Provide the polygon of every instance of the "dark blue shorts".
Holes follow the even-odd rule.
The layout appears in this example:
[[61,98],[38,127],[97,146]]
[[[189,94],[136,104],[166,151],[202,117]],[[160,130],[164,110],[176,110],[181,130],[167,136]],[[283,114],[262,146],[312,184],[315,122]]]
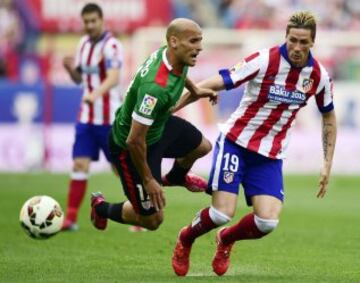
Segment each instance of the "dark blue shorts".
[[208,191],[210,194],[214,191],[223,191],[238,194],[240,183],[243,187],[247,203],[251,207],[251,197],[258,195],[268,195],[273,196],[282,201],[284,200],[284,194],[282,170],[282,160],[276,159],[271,159],[252,151],[246,149],[230,141],[222,134],[221,134],[217,140],[214,152],[211,172],[210,175]]
[[75,142],[74,142],[72,155],[73,159],[82,157],[89,158],[94,161],[99,160],[99,156],[100,150],[102,150],[107,160],[110,161],[110,155],[108,145],[108,137],[111,130],[111,125],[88,125],[90,124],[77,123],[75,129]]

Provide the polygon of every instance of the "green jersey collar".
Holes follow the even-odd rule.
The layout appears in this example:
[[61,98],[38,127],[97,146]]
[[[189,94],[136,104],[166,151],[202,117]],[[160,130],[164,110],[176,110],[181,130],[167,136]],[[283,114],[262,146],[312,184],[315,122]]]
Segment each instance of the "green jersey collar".
[[182,75],[183,74],[179,71],[175,69],[173,69],[172,65],[170,63],[167,58],[166,54],[167,48],[164,48],[163,52],[162,50],[162,60],[167,69],[175,75],[181,77]]
[[171,70],[173,69],[167,58],[166,54],[167,48],[164,48],[163,52],[162,53],[162,59],[165,65],[169,71],[173,71]]

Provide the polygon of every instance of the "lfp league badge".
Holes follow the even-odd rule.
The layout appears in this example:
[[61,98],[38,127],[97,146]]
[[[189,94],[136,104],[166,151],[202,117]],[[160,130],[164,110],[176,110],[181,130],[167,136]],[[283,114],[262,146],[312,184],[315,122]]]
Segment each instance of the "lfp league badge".
[[152,96],[148,94],[146,94],[143,99],[142,103],[139,110],[140,112],[146,115],[151,115],[151,114],[154,109],[157,102],[157,98]]

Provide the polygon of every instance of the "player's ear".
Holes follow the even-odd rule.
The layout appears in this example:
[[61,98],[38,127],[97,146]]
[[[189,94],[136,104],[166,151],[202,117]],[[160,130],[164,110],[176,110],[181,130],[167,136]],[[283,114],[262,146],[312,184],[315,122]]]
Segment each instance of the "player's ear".
[[171,37],[170,35],[169,42],[170,47],[176,49],[178,45],[178,39],[177,37],[172,35]]

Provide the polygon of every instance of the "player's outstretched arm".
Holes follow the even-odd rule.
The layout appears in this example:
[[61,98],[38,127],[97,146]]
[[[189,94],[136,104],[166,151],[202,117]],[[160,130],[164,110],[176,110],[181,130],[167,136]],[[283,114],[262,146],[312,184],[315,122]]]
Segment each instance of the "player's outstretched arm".
[[159,211],[165,207],[165,199],[163,191],[159,183],[155,179],[152,174],[147,162],[147,154],[146,135],[150,126],[148,126],[140,123],[132,119],[132,123],[129,135],[126,141],[132,160],[141,178],[142,178],[145,189],[149,196],[156,210]]
[[316,197],[323,198],[326,193],[330,175],[332,164],[335,147],[337,132],[336,118],[335,111],[333,110],[329,112],[322,114],[322,132],[323,154],[323,166],[321,170],[319,184],[319,190]]
[[82,82],[82,77],[80,71],[76,68],[74,66],[74,58],[70,56],[66,56],[63,60],[63,65],[66,70],[69,74],[74,83],[79,84]]
[[204,98],[209,97],[211,101],[211,99],[215,99],[216,97],[216,92],[213,90],[209,88],[199,87],[194,84],[189,78],[186,78],[185,82],[185,86],[189,91],[191,96],[196,100],[200,98]]
[[212,90],[217,92],[225,89],[225,86],[224,81],[221,75],[217,74],[205,80],[204,80],[197,84],[197,87],[202,88],[212,89]]
[[190,80],[186,78],[186,87],[189,91],[184,94],[180,99],[172,110],[173,113],[183,108],[187,105],[194,102],[200,98],[204,98],[208,97],[212,104],[216,104],[218,97],[216,92],[225,88],[222,77],[218,75],[212,77],[203,81],[196,85]]

